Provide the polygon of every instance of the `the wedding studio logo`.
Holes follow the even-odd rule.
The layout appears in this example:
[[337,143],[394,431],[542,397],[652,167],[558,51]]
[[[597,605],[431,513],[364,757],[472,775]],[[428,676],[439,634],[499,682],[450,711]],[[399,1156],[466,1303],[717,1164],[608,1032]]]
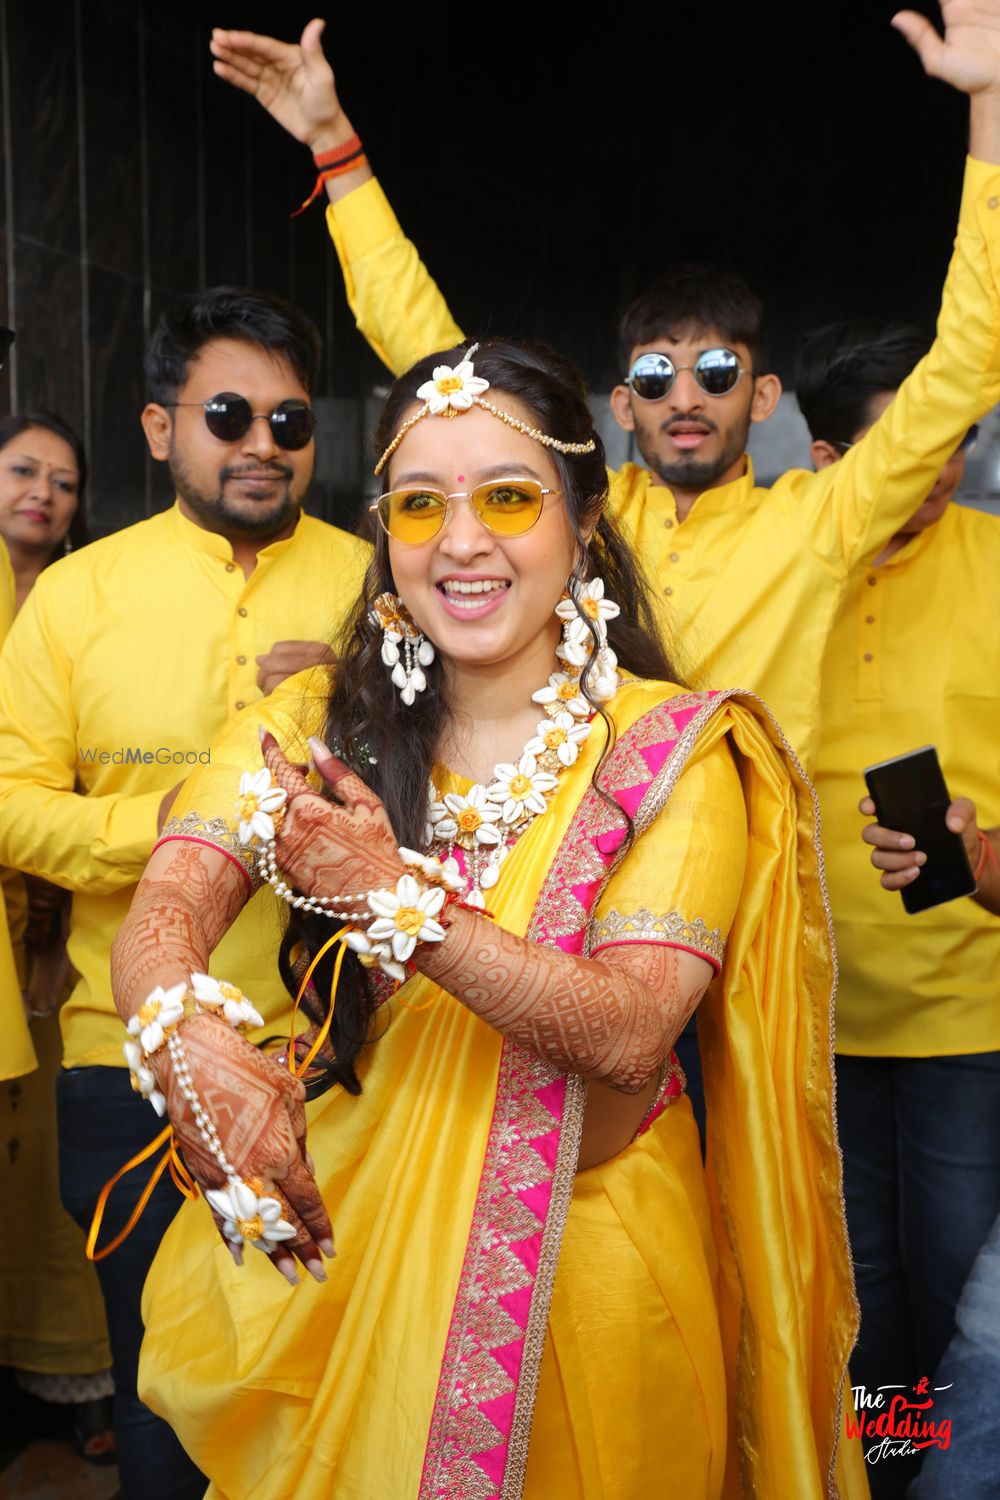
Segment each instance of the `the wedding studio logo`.
[[866,1462],[874,1464],[886,1458],[914,1456],[931,1445],[946,1450],[951,1442],[951,1418],[934,1416],[934,1399],[940,1392],[950,1389],[950,1385],[930,1388],[928,1378],[923,1376],[914,1386],[882,1385],[872,1392],[862,1384],[854,1389],[854,1413],[845,1412],[845,1436],[862,1440]]

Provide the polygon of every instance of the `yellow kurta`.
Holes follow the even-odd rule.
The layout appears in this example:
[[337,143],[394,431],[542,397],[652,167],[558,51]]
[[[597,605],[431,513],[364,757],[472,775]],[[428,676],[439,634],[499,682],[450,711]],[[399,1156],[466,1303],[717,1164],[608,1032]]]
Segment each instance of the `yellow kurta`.
[[[704,492],[681,524],[671,492],[631,462],[610,474],[611,503],[650,578],[669,645],[685,679],[699,687],[736,683],[763,696],[808,770],[816,749],[821,657],[841,594],[853,569],[876,552],[924,500],[940,470],[970,426],[1000,399],[1000,168],[968,160],[957,237],[934,347],[907,381],[886,413],[840,462],[817,473],[793,469],[767,490],[755,486],[749,462],[744,477]],[[400,374],[420,357],[460,342],[463,336],[412,244],[406,239],[376,180],[369,181],[327,210],[328,228],[340,258],[349,302],[362,332],[389,368]]]
[[[824,1495],[855,1314],[833,1135],[830,1071],[831,959],[811,830],[811,803],[749,712],[726,705],[710,719],[667,801],[610,879],[592,916],[595,949],[658,920],[685,946],[711,952],[732,924],[732,969],[706,1000],[706,1068],[714,1126],[707,1180],[689,1105],[682,1098],[612,1161],[577,1175],[551,1301],[524,1491],[533,1500],[630,1500],[669,1485],[688,1500],[737,1495],[739,1468],[768,1500],[807,1500]],[[236,1271],[201,1203],[184,1206],[167,1235],[146,1285],[141,1394],[172,1425],[213,1484],[209,1496],[238,1500],[404,1500],[417,1495],[437,1383],[490,1126],[502,1038],[451,997],[417,976],[383,1012],[387,1023],[362,1063],[362,1098],[334,1090],[309,1107],[309,1142],[338,1240],[326,1285],[304,1281],[294,1291],[255,1255]],[[601,744],[594,734],[546,812],[516,844],[489,899],[502,926],[523,933],[589,781]],[[234,722],[213,752],[213,766],[189,782],[181,812],[228,821],[239,772],[257,765],[256,727]],[[321,698],[296,702],[291,683],[258,711],[294,760],[322,718]],[[611,706],[620,734],[678,690],[662,684],[625,685]],[[837,1468],[845,1498],[867,1495],[865,1477],[845,1478],[857,1457],[842,1446]]]
[[[16,1078],[33,1070],[38,1065],[21,998],[21,977],[17,970],[8,921],[7,901],[21,905],[21,882],[14,873],[0,868],[0,1080]],[[16,598],[15,580],[6,543],[0,537],[0,648],[14,619]]]
[[[165,792],[187,776],[231,714],[258,700],[256,657],[281,639],[329,640],[358,592],[368,551],[354,537],[305,515],[290,538],[263,547],[251,576],[245,580],[226,540],[189,522],[176,507],[74,553],[43,572],[19,615],[0,660],[0,862],[35,873],[75,891],[69,954],[80,979],[62,1012],[65,1066],[122,1065],[121,1026],[110,993],[109,950],[156,837],[158,807]],[[255,993],[268,1020],[287,1003],[274,962],[274,931],[255,910],[248,912],[226,940],[226,972]]]
[[924,530],[884,564],[861,572],[846,596],[828,645],[823,672],[822,734],[816,781],[821,802],[828,877],[840,966],[836,1050],[851,1055],[923,1057],[1000,1049],[1000,922],[969,899],[954,901],[908,916],[898,895],[882,891],[860,834],[865,821],[858,812],[863,767],[930,743],[936,746],[951,796],[966,795],[975,802],[981,827],[1000,823],[1000,745],[996,734],[1000,685],[1000,611],[996,608],[1000,568],[1000,520],[953,504],[938,523]]

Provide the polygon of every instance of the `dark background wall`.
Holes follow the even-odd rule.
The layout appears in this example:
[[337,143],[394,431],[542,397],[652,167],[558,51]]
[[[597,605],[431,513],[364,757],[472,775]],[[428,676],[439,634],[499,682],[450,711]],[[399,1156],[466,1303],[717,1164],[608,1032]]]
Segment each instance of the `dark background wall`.
[[[573,355],[598,390],[616,378],[613,327],[620,307],[666,259],[723,258],[740,267],[765,298],[771,311],[773,363],[787,376],[801,331],[847,313],[933,319],[957,213],[965,130],[965,101],[924,77],[917,60],[887,23],[896,5],[874,0],[825,7],[635,7],[597,32],[569,8],[368,8],[363,19],[330,15],[326,41],[345,103],[399,212],[466,329],[543,336]],[[0,0],[0,319],[16,327],[17,344],[0,386],[0,408],[54,407],[82,431],[92,460],[91,511],[95,532],[108,531],[160,508],[171,497],[164,472],[148,460],[136,418],[143,402],[141,350],[159,311],[175,292],[222,281],[248,282],[293,298],[315,318],[326,340],[325,396],[335,398],[333,451],[313,499],[317,512],[346,518],[363,482],[363,399],[385,375],[353,329],[319,207],[293,221],[287,215],[311,187],[311,162],[255,105],[213,78],[207,46],[212,23],[296,35],[312,12],[299,5],[151,3],[147,0]]]

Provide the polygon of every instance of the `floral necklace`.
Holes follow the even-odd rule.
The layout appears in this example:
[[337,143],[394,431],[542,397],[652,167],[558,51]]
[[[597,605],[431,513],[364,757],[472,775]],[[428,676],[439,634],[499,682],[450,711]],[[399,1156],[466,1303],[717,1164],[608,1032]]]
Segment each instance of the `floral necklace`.
[[537,816],[543,814],[558,788],[560,773],[575,763],[581,747],[591,732],[593,710],[579,688],[579,669],[571,664],[568,671],[552,673],[547,686],[532,695],[532,701],[543,706],[546,715],[516,761],[494,765],[495,780],[487,786],[476,782],[464,794],[448,793],[442,796],[431,778],[428,788],[428,820],[423,834],[426,851],[444,861],[453,858],[456,848],[464,851],[467,885],[466,904],[482,909],[487,905],[484,893],[496,884],[503,863],[515,842]]

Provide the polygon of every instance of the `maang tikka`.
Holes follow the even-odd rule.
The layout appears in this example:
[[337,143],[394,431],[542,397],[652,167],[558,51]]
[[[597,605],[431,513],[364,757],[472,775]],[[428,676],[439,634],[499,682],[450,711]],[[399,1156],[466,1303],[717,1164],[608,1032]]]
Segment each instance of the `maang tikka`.
[[389,592],[384,592],[375,600],[370,613],[371,622],[381,627],[383,635],[381,657],[384,664],[391,669],[391,680],[399,691],[402,702],[407,706],[413,705],[417,693],[426,690],[427,680],[423,668],[431,665],[435,656],[434,646],[423,634],[414,622],[399,597]]

